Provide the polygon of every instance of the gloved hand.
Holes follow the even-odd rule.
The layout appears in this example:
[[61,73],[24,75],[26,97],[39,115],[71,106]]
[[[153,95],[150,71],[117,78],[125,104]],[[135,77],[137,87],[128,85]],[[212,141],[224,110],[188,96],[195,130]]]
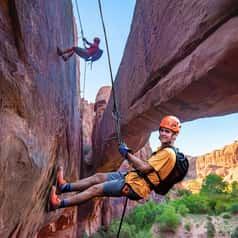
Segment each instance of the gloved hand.
[[85,37],[82,38],[83,41],[87,41]]
[[118,148],[119,152],[123,157],[127,159],[128,153],[131,153],[132,151],[130,148],[129,149],[125,143],[120,143]]

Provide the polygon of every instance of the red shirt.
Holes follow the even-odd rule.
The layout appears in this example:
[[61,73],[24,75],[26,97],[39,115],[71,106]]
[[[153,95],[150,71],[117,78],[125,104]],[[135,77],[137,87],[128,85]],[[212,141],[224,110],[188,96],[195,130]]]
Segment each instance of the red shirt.
[[88,49],[87,47],[87,52],[89,56],[91,56],[95,54],[98,50],[99,48],[99,44],[97,43],[92,43]]

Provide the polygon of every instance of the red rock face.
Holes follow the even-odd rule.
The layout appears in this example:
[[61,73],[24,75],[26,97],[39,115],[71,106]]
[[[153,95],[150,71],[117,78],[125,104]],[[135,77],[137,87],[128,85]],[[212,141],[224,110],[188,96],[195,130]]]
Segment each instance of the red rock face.
[[76,233],[76,220],[77,216],[76,209],[64,209],[58,212],[47,213],[46,210],[49,192],[55,177],[56,166],[61,163],[65,166],[67,178],[75,179],[78,175],[80,155],[79,98],[77,94],[78,83],[76,79],[76,60],[72,59],[66,63],[59,58],[56,52],[56,46],[67,47],[74,44],[74,28],[71,1],[40,1],[23,0],[21,1],[1,1],[0,6],[0,93],[0,167],[1,180],[0,185],[0,237],[36,237],[38,232],[40,237],[46,237],[46,233],[52,237],[67,237],[57,234],[58,230],[65,229],[68,236],[73,237]]
[[[71,46],[76,42],[71,1],[11,0],[13,1],[0,1],[0,165],[1,180],[0,185],[0,237],[75,237],[86,227],[91,233],[99,223],[93,219],[102,219],[101,215],[94,218],[94,214],[104,214],[100,207],[101,201],[88,203],[81,207],[78,215],[76,208],[63,209],[56,212],[45,213],[50,188],[54,181],[56,165],[63,163],[67,180],[74,180],[79,177],[80,165],[80,102],[77,63],[74,57],[65,63],[56,54],[56,46],[64,48]],[[121,119],[122,139],[136,152],[145,145],[151,132],[157,129],[162,116],[166,114],[176,114],[183,121],[215,115],[222,115],[238,111],[238,79],[238,35],[237,0],[167,1],[150,0],[150,4],[144,0],[138,0],[131,30],[120,67],[115,80],[115,88]],[[117,150],[117,137],[115,127],[115,122],[112,118],[112,96],[108,103],[105,98],[96,100],[96,116],[92,142],[94,163],[91,171],[111,171],[119,168],[122,160]],[[101,224],[106,224],[110,217],[110,211],[103,205],[108,214]],[[229,156],[224,158],[230,165],[231,161]],[[235,170],[229,175],[235,178]],[[207,166],[210,171],[215,168]],[[106,111],[101,115],[107,105]],[[219,170],[221,174],[226,172]]]
[[[115,81],[115,89],[121,115],[122,133],[124,139],[135,151],[143,145],[152,131],[157,129],[162,116],[166,114],[176,114],[183,122],[204,117],[222,115],[238,111],[238,85],[237,81],[238,73],[236,69],[238,65],[238,19],[235,15],[238,9],[237,0],[201,1],[162,1],[152,0],[149,5],[145,0],[139,0],[136,5],[133,22],[123,57]],[[120,158],[116,148],[115,131],[114,122],[111,117],[112,105],[112,97],[111,97],[100,126],[100,130],[95,138],[96,144],[100,142],[102,146],[98,152],[101,157],[101,171],[120,167]]]
[[210,174],[211,173],[215,173],[225,178],[225,180],[230,182],[235,181],[237,181],[238,161],[238,141],[235,141],[235,142],[222,148],[223,149],[213,151],[210,153],[197,157],[196,164],[196,169],[197,173],[199,176],[199,178],[203,178]]
[[[91,139],[95,133],[96,133],[102,119],[111,91],[111,87],[108,86],[100,88],[100,89],[96,97],[96,101],[94,105],[82,100],[81,103],[83,110],[83,128],[84,142],[83,144],[85,153],[81,162],[82,169],[81,174],[83,177],[87,177],[92,174],[96,172],[97,168],[97,155],[95,152],[100,146],[94,144],[91,149]],[[96,199],[90,203],[90,214],[88,205],[79,208],[79,214],[84,214],[88,217],[84,217],[84,219],[80,219],[79,227],[84,227],[85,231],[89,235],[93,233],[99,228],[104,225],[108,225],[113,218],[119,218],[121,215],[123,209],[125,198],[104,198],[102,199]],[[143,159],[148,158],[151,153],[151,149],[148,142],[143,148],[136,153],[136,155]],[[124,161],[119,169],[121,171],[128,171],[130,168],[126,161]],[[137,202],[133,201],[128,201],[127,212],[137,205]],[[94,154],[91,153],[93,148]],[[95,108],[93,113],[92,108]]]
[[218,149],[209,153],[190,159],[190,165],[188,175],[185,179],[181,184],[182,187],[190,190],[194,192],[199,192],[201,188],[202,184],[204,178],[210,174],[216,174],[222,177],[225,182],[231,183],[234,181],[238,181],[238,143],[236,140],[234,143],[227,145],[221,149]]

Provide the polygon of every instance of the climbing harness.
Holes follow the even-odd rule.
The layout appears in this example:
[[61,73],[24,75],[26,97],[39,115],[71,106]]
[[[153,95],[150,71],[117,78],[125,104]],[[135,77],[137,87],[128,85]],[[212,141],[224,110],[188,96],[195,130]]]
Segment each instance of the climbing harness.
[[103,50],[102,49],[98,49],[96,53],[91,56],[87,58],[85,58],[85,61],[91,61],[91,63],[97,60],[102,56],[103,52]]
[[[105,25],[104,22],[102,10],[101,1],[99,0],[98,1],[99,8],[101,20],[104,33],[104,35],[106,46],[108,62],[110,74],[111,83],[112,87],[113,105],[113,110],[112,114],[115,121],[116,130],[117,134],[118,145],[122,143],[121,133],[120,118],[117,101],[116,100],[116,95],[114,87],[114,83],[113,79],[111,63],[110,58],[108,43]],[[119,238],[121,228],[126,210],[128,199],[128,197],[126,197],[122,215],[119,226],[117,236],[117,238]]]

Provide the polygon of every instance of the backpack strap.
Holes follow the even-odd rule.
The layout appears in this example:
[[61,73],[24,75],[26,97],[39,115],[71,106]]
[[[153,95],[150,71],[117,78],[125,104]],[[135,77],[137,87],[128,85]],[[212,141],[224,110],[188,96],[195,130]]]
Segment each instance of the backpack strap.
[[[156,192],[157,187],[150,181],[147,175],[136,169],[135,171],[139,176],[140,177],[144,179],[149,186],[151,190],[155,190]],[[174,153],[175,151],[175,156],[176,156],[178,149],[173,146],[169,145],[163,148],[160,149],[169,148],[173,149]],[[159,172],[155,170],[153,171],[156,172],[157,175],[160,183],[160,185],[163,181],[160,176]],[[155,155],[157,152],[158,151],[154,152],[153,151],[152,155]]]
[[179,149],[171,145],[165,145],[167,146],[163,147],[163,149],[166,148],[171,148],[175,153],[176,156],[178,154],[176,153],[180,150]]
[[[145,174],[138,170],[135,170],[135,171],[138,175],[140,177],[144,179],[149,186],[151,190],[155,190],[155,186],[149,179],[146,174]],[[160,181],[161,181],[160,177],[158,176],[159,180]],[[160,174],[156,174],[158,175]]]

